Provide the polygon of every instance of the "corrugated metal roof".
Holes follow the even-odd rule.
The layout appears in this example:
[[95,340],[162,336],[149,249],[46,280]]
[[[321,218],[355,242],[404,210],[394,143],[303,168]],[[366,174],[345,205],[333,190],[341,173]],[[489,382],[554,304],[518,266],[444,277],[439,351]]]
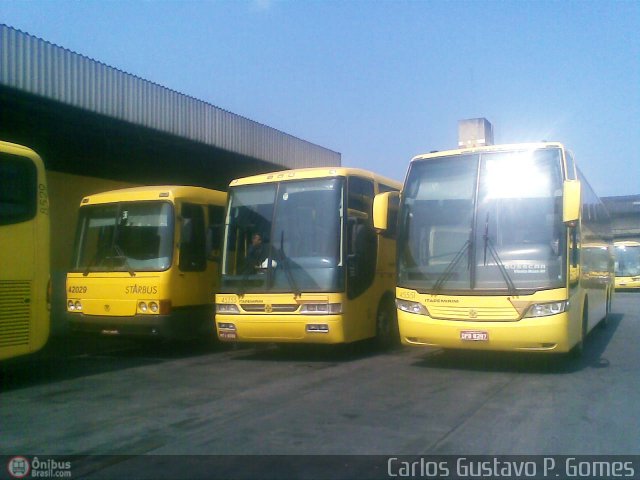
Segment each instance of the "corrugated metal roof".
[[241,155],[290,168],[341,166],[340,154],[188,96],[119,70],[0,23],[0,84],[100,114],[207,144]]

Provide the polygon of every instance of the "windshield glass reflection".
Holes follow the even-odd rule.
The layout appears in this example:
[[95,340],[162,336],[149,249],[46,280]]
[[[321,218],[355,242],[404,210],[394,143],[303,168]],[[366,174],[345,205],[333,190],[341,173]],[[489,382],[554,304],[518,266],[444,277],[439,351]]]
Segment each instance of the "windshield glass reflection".
[[564,271],[562,256],[563,246],[561,157],[559,149],[542,149],[529,151],[489,152],[413,162],[404,193],[399,244],[399,282],[401,286],[435,292],[460,292],[475,290],[503,292],[524,289],[555,288],[563,285]]
[[640,245],[617,245],[615,249],[615,272],[616,276],[640,276]]
[[341,248],[343,179],[332,178],[235,187],[231,191],[226,230],[223,264],[222,287],[224,291],[247,292],[255,291],[294,292],[322,292],[339,291],[342,287],[342,259]]
[[173,206],[167,202],[124,202],[120,203],[81,207],[80,211],[73,269],[77,271],[161,271],[169,268],[172,260],[173,230]]

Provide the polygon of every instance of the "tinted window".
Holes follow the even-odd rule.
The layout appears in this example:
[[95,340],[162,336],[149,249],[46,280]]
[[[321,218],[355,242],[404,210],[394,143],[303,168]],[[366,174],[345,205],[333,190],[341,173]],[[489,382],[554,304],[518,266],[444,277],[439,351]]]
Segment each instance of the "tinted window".
[[202,206],[186,203],[182,205],[182,216],[179,265],[182,271],[202,271],[206,269],[206,242],[204,220],[204,212]]
[[384,184],[379,184],[378,189],[379,189],[379,193],[384,193],[389,192],[398,191],[398,188],[392,187],[388,185]]
[[208,251],[216,251],[217,256],[222,245],[222,241],[225,212],[225,207],[214,205],[208,205],[208,222],[209,228],[207,233]]
[[349,298],[354,298],[361,294],[372,284],[375,277],[377,249],[377,236],[373,229],[372,222],[374,186],[372,181],[357,177],[348,177],[348,209],[349,213],[347,221],[347,267],[348,285],[347,292]]
[[574,160],[573,156],[570,152],[566,151],[565,150],[566,160],[566,167],[567,169],[566,174],[566,178],[569,180],[575,180],[576,178],[576,172]]
[[0,154],[0,226],[25,221],[34,217],[37,209],[37,171],[30,159],[8,154]]
[[173,207],[167,202],[145,201],[143,202],[128,202],[86,206],[80,208],[73,267],[74,271],[162,271],[169,268],[172,260],[173,240]]
[[372,181],[356,177],[349,177],[348,182],[348,208],[360,211],[370,216],[372,215],[372,208],[374,192],[374,186]]

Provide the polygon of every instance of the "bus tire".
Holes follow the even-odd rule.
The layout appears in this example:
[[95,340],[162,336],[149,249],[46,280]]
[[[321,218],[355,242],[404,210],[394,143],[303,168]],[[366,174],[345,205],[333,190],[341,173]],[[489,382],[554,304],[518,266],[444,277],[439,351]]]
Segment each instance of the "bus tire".
[[609,324],[610,322],[610,318],[612,299],[612,295],[610,291],[609,291],[607,295],[606,306],[605,315],[599,323],[598,326],[602,329],[606,328]]
[[582,357],[584,352],[584,343],[587,335],[588,323],[588,303],[586,300],[583,307],[582,321],[581,324],[581,332],[580,339],[576,345],[571,349],[570,354],[571,357],[576,359]]
[[390,296],[385,296],[380,303],[376,316],[376,343],[379,348],[384,349],[388,349],[397,346],[399,343],[399,334],[397,316],[394,299]]

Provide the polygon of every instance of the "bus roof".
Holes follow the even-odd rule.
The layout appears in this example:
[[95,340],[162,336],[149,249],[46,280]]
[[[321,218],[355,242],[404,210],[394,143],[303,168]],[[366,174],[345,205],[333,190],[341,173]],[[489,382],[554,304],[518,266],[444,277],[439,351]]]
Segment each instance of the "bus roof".
[[493,152],[520,150],[529,150],[545,148],[559,148],[564,149],[563,143],[555,142],[538,142],[536,143],[526,143],[504,144],[476,147],[472,147],[443,151],[433,152],[426,154],[421,154],[413,157],[411,161],[424,160],[447,156],[463,155],[472,153]]
[[13,143],[0,140],[0,152],[21,156],[29,158],[40,168],[44,169],[44,165],[42,160],[40,156],[33,150],[25,146]]
[[226,201],[226,193],[215,190],[191,186],[163,185],[165,186],[148,186],[134,187],[121,189],[98,193],[84,197],[81,202],[81,206],[95,204],[112,203],[126,201],[139,201],[168,200],[173,202],[178,199],[185,199],[220,205],[224,205]]
[[307,168],[279,171],[239,178],[233,180],[230,184],[230,186],[248,185],[305,179],[313,179],[346,176],[357,176],[364,177],[400,190],[402,186],[401,182],[394,180],[364,169],[344,167],[318,167],[316,168]]

